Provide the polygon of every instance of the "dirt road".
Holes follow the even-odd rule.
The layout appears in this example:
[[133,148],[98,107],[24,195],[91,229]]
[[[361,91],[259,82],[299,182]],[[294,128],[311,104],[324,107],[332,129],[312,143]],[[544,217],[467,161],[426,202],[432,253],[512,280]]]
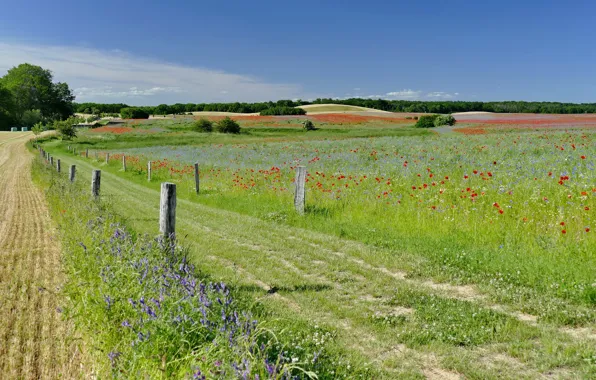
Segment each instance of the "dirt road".
[[78,351],[73,340],[69,339],[71,327],[61,318],[57,293],[63,277],[61,270],[59,242],[53,237],[52,225],[42,193],[33,185],[30,168],[33,155],[26,150],[25,143],[32,135],[28,133],[14,133],[0,132],[0,361],[0,376],[4,379],[75,378],[80,368]]

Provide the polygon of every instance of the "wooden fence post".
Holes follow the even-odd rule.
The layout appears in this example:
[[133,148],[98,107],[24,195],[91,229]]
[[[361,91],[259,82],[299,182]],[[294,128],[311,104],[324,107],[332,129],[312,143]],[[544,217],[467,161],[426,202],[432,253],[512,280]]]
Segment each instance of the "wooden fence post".
[[148,161],[148,167],[147,165],[148,173],[148,180],[150,183],[151,179],[151,173],[152,169],[151,166],[151,161]]
[[89,149],[86,149],[85,155],[85,159],[86,157],[88,160],[89,156]]
[[53,168],[54,164],[54,157],[52,156],[50,156],[50,164]]
[[61,160],[59,159],[57,159],[57,164],[56,168],[58,173],[62,172],[61,171]]
[[300,214],[304,214],[305,210],[305,189],[306,171],[306,167],[302,166],[298,166],[296,169],[296,173],[295,186],[296,186],[295,193],[294,203],[296,211]]
[[196,163],[194,165],[194,170],[195,186],[195,190],[196,194],[199,194],[200,185],[199,170],[199,165],[200,164]]
[[100,192],[101,174],[101,170],[93,170],[92,175],[91,188],[92,196],[96,197],[97,198],[98,197]]
[[110,163],[109,162],[109,153],[106,153],[106,164]]
[[76,165],[71,165],[70,167],[69,174],[69,178],[71,182],[74,182],[75,178],[76,169]]
[[123,154],[122,159],[123,171],[126,171],[126,156],[124,155]]
[[166,182],[161,184],[160,209],[160,217],[159,221],[160,233],[164,236],[168,238],[175,233],[176,209],[176,184]]

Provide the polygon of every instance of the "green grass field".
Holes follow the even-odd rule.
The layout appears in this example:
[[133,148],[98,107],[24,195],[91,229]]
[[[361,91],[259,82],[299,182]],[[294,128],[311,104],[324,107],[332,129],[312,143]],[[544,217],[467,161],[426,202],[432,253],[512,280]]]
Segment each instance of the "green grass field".
[[[65,164],[76,163],[80,182],[89,182],[91,169],[102,169],[102,195],[136,231],[156,234],[160,181],[178,183],[178,236],[189,246],[192,259],[208,276],[233,283],[238,293],[261,304],[274,319],[306,321],[336,331],[338,349],[344,350],[355,367],[379,369],[379,377],[444,378],[461,375],[471,378],[589,378],[596,375],[596,239],[594,235],[596,134],[590,130],[519,132],[474,136],[423,132],[404,126],[378,128],[375,124],[303,132],[296,128],[249,128],[238,136],[194,133],[188,124],[166,122],[154,133],[110,134],[85,131],[73,142],[48,141],[43,146]],[[292,209],[294,169],[298,164],[308,166],[307,214],[299,217]],[[192,163],[201,163],[201,193],[193,194]],[[152,181],[147,181],[147,160],[153,163]],[[122,154],[127,155],[127,172],[121,169]],[[69,144],[79,151],[75,156],[65,149]],[[85,149],[90,149],[90,158],[80,156]],[[105,163],[106,151],[112,159]]]

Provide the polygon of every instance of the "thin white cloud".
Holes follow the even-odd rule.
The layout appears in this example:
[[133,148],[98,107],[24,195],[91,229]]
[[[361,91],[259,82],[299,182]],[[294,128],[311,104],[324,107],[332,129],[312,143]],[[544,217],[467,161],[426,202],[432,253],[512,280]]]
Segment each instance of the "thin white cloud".
[[12,67],[25,62],[41,66],[52,71],[56,80],[66,82],[74,90],[78,102],[92,101],[103,102],[125,102],[131,104],[151,104],[184,102],[257,101],[298,98],[305,98],[312,95],[305,95],[299,85],[270,83],[250,76],[197,67],[186,66],[139,57],[124,53],[119,50],[103,51],[81,47],[47,46],[0,42],[0,76]]
[[453,93],[449,93],[441,91],[437,91],[425,93],[425,91],[408,89],[404,89],[400,91],[396,91],[388,92],[383,95],[369,95],[368,98],[375,99],[403,100],[450,100],[455,98],[460,95],[457,92]]
[[443,92],[431,92],[426,95],[426,98],[439,100],[439,99],[443,100],[447,100],[452,99],[459,95],[459,93],[452,93],[454,94]]
[[422,92],[420,91],[416,91],[409,89],[405,89],[400,91],[395,91],[386,93],[386,96],[390,98],[398,99],[409,100],[419,99]]

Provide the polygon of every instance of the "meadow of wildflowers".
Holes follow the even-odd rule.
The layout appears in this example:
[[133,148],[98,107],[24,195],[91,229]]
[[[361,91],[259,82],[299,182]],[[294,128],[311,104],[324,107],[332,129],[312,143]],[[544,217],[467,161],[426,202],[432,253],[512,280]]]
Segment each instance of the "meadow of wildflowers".
[[97,200],[92,201],[81,186],[74,185],[37,160],[33,174],[44,188],[55,219],[59,224],[64,251],[64,265],[68,279],[62,291],[68,301],[60,311],[68,318],[73,320],[84,337],[93,361],[93,372],[101,377],[130,378],[226,378],[259,379],[324,378],[326,373],[333,373],[335,377],[353,376],[355,372],[342,367],[326,349],[326,342],[333,339],[333,333],[317,326],[279,325],[260,320],[259,310],[248,300],[234,298],[232,289],[224,282],[215,282],[204,276],[187,259],[187,250],[179,246],[174,236],[156,238],[131,232],[112,211],[109,205]]
[[[218,144],[197,146],[133,148],[111,152],[112,166],[118,166],[119,154],[126,153],[131,163],[131,172],[141,178],[146,176],[146,161],[153,161],[153,181],[170,180],[179,183],[183,193],[192,196],[192,163],[200,162],[202,196],[194,198],[199,202],[333,233],[353,239],[396,249],[413,251],[424,256],[427,261],[418,271],[447,275],[464,282],[481,282],[491,284],[499,297],[525,303],[527,309],[549,319],[572,324],[593,321],[593,306],[596,301],[596,240],[594,234],[596,134],[591,130],[549,131],[542,130],[534,132],[513,132],[474,136],[453,134],[433,137],[382,138],[255,144]],[[306,218],[296,218],[291,209],[294,173],[296,165],[307,165],[307,203],[309,211]],[[582,306],[577,314],[570,316],[565,304],[526,301],[537,293]],[[517,293],[509,291],[511,286],[518,287]]]

